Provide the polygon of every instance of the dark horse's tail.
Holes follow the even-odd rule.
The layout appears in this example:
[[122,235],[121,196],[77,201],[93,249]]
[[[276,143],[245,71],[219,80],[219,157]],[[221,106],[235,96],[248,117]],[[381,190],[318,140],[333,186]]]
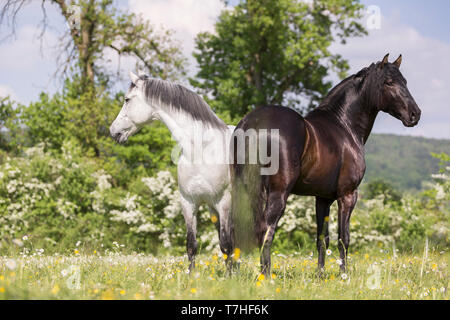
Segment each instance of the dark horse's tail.
[[[248,148],[246,148],[245,164],[240,164],[234,161],[231,168],[232,198],[232,212],[234,247],[246,252],[256,248],[260,245],[261,234],[264,229],[264,221],[263,205],[265,204],[263,176],[260,175],[261,166],[258,164],[249,164],[248,159]],[[236,150],[233,157],[236,161]]]

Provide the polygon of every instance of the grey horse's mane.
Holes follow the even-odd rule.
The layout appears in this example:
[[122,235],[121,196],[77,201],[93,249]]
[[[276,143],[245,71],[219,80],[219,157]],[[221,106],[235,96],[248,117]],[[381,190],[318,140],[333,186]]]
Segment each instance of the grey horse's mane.
[[[210,107],[199,95],[183,86],[163,80],[151,78],[143,75],[139,78],[144,81],[143,89],[144,95],[149,102],[153,101],[160,104],[162,108],[171,108],[178,111],[182,111],[190,115],[194,119],[203,122],[211,127],[223,130],[227,129],[226,125],[222,120],[217,117]],[[133,87],[134,83],[130,86]]]

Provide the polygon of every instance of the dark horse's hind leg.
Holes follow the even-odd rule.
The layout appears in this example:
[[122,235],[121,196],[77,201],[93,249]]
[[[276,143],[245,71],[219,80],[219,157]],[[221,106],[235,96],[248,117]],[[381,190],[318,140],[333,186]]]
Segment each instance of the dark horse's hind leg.
[[317,237],[318,263],[319,275],[322,274],[325,263],[325,251],[329,246],[329,232],[328,228],[329,222],[329,217],[330,207],[334,200],[316,197],[316,211],[317,233]]
[[260,242],[261,252],[260,260],[261,264],[261,273],[267,276],[270,275],[271,263],[271,247],[278,222],[283,213],[285,209],[287,197],[290,193],[286,191],[287,192],[273,192],[268,195],[266,207],[264,212],[265,224],[265,232],[261,233],[259,241]]
[[338,246],[342,263],[340,267],[341,271],[345,272],[347,263],[347,258],[348,250],[350,239],[350,234],[349,230],[351,214],[356,204],[357,198],[357,190],[354,191],[341,197],[337,198],[338,204]]

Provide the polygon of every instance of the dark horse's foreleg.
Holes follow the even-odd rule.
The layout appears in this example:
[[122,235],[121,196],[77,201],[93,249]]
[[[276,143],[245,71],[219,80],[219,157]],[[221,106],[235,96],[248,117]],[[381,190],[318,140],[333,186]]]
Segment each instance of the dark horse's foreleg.
[[260,234],[260,238],[259,240],[261,251],[260,261],[261,263],[261,272],[266,276],[270,275],[271,261],[271,252],[270,252],[276,228],[279,220],[285,210],[287,197],[289,193],[287,192],[271,192],[267,198],[267,202],[266,207],[264,212],[265,224],[265,232]]
[[195,266],[195,257],[197,250],[196,231],[197,233],[197,219],[196,215],[198,208],[198,206],[181,197],[181,202],[182,212],[185,220],[187,232],[187,243],[186,243],[188,258],[190,263],[189,266],[189,271],[192,271]]
[[350,240],[350,234],[349,230],[351,214],[356,204],[357,200],[357,190],[356,190],[343,196],[337,199],[338,203],[338,246],[342,263],[340,267],[342,272],[346,271],[348,249]]
[[319,273],[322,273],[325,263],[325,251],[329,246],[329,231],[328,227],[329,223],[329,217],[330,207],[334,200],[327,199],[319,197],[316,197],[316,212],[317,234],[317,239],[318,261],[318,265]]

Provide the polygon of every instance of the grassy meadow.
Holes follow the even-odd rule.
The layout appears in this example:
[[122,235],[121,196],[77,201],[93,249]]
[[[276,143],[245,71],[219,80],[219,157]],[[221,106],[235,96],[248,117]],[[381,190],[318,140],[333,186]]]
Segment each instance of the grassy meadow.
[[39,251],[32,255],[16,255],[0,257],[0,299],[131,299],[135,300],[148,299],[154,300],[165,299],[350,299],[420,299],[428,300],[448,299],[448,252],[431,248],[422,254],[416,254],[396,252],[382,248],[366,252],[355,252],[349,255],[349,270],[345,273],[339,273],[339,261],[332,250],[328,251],[325,272],[322,278],[317,276],[316,252],[294,252],[289,254],[273,253],[271,277],[268,279],[259,274],[259,260],[257,255],[240,257],[240,269],[229,278],[225,273],[224,257],[220,254],[198,255],[196,269],[190,275],[187,271],[188,262],[186,256],[164,256],[156,257],[151,255],[122,253],[119,246],[117,250],[103,252],[79,249],[74,249],[73,253],[62,255],[57,254],[47,255]]

